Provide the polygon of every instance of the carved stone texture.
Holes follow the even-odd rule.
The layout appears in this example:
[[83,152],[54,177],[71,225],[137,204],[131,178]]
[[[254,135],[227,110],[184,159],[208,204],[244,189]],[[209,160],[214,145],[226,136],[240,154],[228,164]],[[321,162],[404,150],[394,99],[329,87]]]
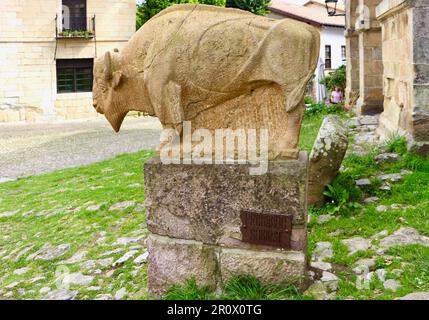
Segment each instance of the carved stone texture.
[[306,268],[306,260],[305,253],[296,251],[281,252],[265,251],[257,251],[237,249],[222,248],[220,254],[220,272],[222,277],[222,281],[226,282],[234,276],[247,275],[252,275],[262,282],[272,284],[289,284],[293,283],[298,284],[302,283]]
[[306,226],[307,212],[306,203],[307,181],[307,153],[301,152],[299,160],[284,160],[268,162],[268,172],[263,175],[249,175],[249,165],[195,165],[177,164],[165,165],[160,162],[159,158],[153,158],[145,163],[145,205],[147,212],[147,221],[149,231],[156,234],[182,239],[195,240],[208,244],[242,248],[251,248],[255,246],[242,242],[240,210],[249,210],[264,213],[289,214],[293,216],[292,224],[291,249],[296,250],[302,250],[306,244]]
[[234,9],[202,5],[184,4],[167,8],[148,21],[129,41],[120,52],[107,53],[94,63],[94,106],[98,112],[104,114],[114,129],[118,131],[127,112],[132,110],[139,111],[158,117],[164,128],[174,128],[181,134],[184,121],[191,121],[193,130],[204,128],[211,130],[219,128],[241,129],[254,128],[265,128],[269,130],[269,159],[298,158],[298,140],[304,109],[303,97],[306,85],[313,75],[318,59],[320,38],[318,30],[308,24],[290,19],[275,20]]
[[326,186],[334,180],[338,172],[345,154],[348,146],[347,127],[338,116],[327,116],[323,121],[314,145],[310,154],[309,175],[309,180],[308,201],[309,205],[321,206],[324,202],[324,198],[323,193]]
[[237,249],[203,244],[198,241],[178,239],[151,234],[148,239],[149,262],[148,271],[148,286],[150,294],[156,297],[162,296],[166,291],[174,285],[183,285],[185,281],[194,278],[199,287],[207,286],[211,290],[220,289],[222,285],[233,277],[247,275],[253,276],[263,283],[274,284],[295,284],[299,286],[303,284],[306,265],[306,254],[302,251],[284,251],[266,250],[258,248],[246,249]]
[[148,238],[147,244],[149,253],[148,276],[148,284],[149,292],[155,296],[159,296],[166,292],[172,285],[177,284],[183,285],[189,279],[194,278],[199,287],[207,286],[212,290],[216,290],[217,280],[217,261],[215,247],[205,245],[200,242],[169,238],[152,235]]

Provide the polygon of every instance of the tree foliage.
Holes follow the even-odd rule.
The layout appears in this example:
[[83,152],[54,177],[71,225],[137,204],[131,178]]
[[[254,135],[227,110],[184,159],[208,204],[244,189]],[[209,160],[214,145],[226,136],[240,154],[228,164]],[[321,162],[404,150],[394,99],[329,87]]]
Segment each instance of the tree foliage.
[[336,70],[332,72],[320,81],[320,85],[321,84],[325,85],[328,90],[328,91],[332,91],[336,88],[334,87],[339,87],[343,92],[346,86],[346,67],[347,66],[343,65]]
[[137,30],[148,20],[159,12],[168,7],[175,4],[193,3],[197,3],[211,5],[221,6],[225,6],[225,0],[146,0],[141,4],[137,6],[136,28]]
[[262,15],[264,15],[268,13],[268,8],[271,2],[271,0],[226,0],[226,7],[238,8],[239,9],[249,11],[255,14]]

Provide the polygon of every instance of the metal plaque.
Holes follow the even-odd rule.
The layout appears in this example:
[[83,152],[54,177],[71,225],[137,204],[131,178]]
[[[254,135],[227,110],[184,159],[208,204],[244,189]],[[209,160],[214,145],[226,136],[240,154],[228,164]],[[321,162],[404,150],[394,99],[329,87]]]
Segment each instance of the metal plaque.
[[292,225],[292,214],[277,214],[248,211],[243,210],[240,215],[242,226],[241,225],[242,241],[244,242],[261,245],[265,245],[283,248],[290,249]]

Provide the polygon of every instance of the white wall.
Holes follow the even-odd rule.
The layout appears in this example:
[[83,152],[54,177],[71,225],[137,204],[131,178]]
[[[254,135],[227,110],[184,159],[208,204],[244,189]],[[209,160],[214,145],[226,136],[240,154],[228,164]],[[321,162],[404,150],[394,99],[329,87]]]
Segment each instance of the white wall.
[[[303,5],[309,1],[310,0],[276,0],[278,1],[290,4],[299,5]],[[344,5],[344,0],[339,0],[339,2],[337,3]],[[140,1],[142,0],[138,0],[136,1]]]
[[332,69],[335,69],[346,63],[346,62],[342,60],[341,51],[341,46],[346,46],[344,34],[344,30],[345,29],[341,28],[322,26],[321,31],[321,39],[320,58],[325,60],[325,45],[331,45],[331,49]]
[[276,1],[285,3],[289,4],[298,5],[303,5],[310,0],[278,0]]
[[[55,15],[61,12],[62,0],[0,0],[0,122],[27,121],[50,119],[55,116],[66,119],[91,116],[95,116],[92,101],[91,93],[66,93],[56,94],[56,65],[54,59],[55,50],[57,59],[78,58],[93,58],[95,54],[95,41],[87,39],[66,39],[56,42],[55,35]],[[97,50],[99,57],[106,51],[121,47],[135,33],[135,0],[87,0],[87,16],[97,15],[96,21],[97,29]]]
[[346,62],[342,60],[341,53],[341,46],[345,45],[344,30],[343,28],[338,28],[322,26],[321,29],[321,45],[320,50],[319,63],[315,73],[316,95],[317,102],[324,101],[327,96],[330,94],[326,92],[326,88],[322,85],[318,83],[326,74],[324,67],[325,57],[325,45],[331,45],[331,65],[332,69],[335,69],[346,63]]

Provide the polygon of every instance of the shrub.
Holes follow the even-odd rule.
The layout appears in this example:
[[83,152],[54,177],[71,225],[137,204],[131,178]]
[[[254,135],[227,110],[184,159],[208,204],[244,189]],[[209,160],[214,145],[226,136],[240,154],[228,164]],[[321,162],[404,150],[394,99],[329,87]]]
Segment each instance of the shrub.
[[307,107],[305,113],[306,116],[309,116],[317,114],[338,114],[343,112],[343,109],[341,104],[331,105],[327,105],[322,102],[318,102],[320,103],[314,103]]
[[137,5],[136,22],[136,31],[146,22],[152,17],[164,9],[172,5],[177,4],[192,3],[196,3],[212,5],[221,6],[225,6],[225,0],[145,0],[142,4]]
[[354,180],[349,177],[350,176],[340,174],[333,183],[327,186],[327,190],[323,194],[332,201],[326,205],[326,211],[330,214],[345,214],[362,207],[355,201],[360,198],[361,194],[360,190],[356,188]]
[[388,152],[393,152],[398,154],[403,155],[407,152],[407,141],[405,137],[398,134],[395,134],[387,140],[384,145],[385,150]]
[[307,104],[315,104],[315,103],[311,96],[305,96],[304,99],[304,103]]
[[252,12],[252,13],[260,15],[264,15],[268,13],[268,8],[271,2],[271,0],[227,0],[226,3],[226,7],[238,8],[239,9]]
[[338,87],[344,92],[346,85],[346,66],[344,65],[332,72],[320,81],[320,85],[321,84],[325,85],[329,92],[333,91],[336,87]]

